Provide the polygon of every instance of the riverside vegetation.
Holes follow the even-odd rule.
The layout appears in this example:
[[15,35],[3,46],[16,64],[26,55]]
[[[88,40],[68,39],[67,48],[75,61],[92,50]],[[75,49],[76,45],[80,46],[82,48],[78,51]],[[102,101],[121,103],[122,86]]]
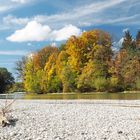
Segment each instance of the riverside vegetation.
[[112,40],[110,34],[106,32],[99,30],[89,30],[91,31],[83,32],[80,37],[72,36],[66,41],[67,42],[59,47],[47,46],[27,57],[21,58],[23,59],[17,62],[16,66],[19,76],[23,80],[24,87],[27,92],[38,93],[43,93],[70,92],[87,92],[98,91],[105,92],[103,91],[112,92],[117,92],[127,90],[140,90],[140,30],[137,34],[135,39],[133,39],[129,31],[125,32],[125,33],[121,47],[118,51],[113,52],[112,47]]

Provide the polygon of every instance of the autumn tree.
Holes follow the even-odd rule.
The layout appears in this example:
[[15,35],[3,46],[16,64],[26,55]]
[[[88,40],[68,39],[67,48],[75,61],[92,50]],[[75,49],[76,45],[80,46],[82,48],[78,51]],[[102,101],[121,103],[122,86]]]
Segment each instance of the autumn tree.
[[32,92],[40,93],[64,92],[73,92],[78,90],[82,92],[91,91],[106,91],[113,92],[125,90],[136,89],[140,89],[140,46],[139,48],[140,40],[140,32],[138,32],[135,39],[133,39],[129,31],[126,32],[123,38],[122,46],[118,52],[113,54],[112,48],[112,42],[110,34],[101,30],[89,30],[91,31],[84,32],[79,36],[72,36],[67,40],[65,44],[62,44],[59,48],[55,47],[45,47],[40,50],[33,53],[32,57],[27,57],[26,61],[22,60],[22,62],[17,63],[18,69],[24,80],[24,84],[27,91]]
[[46,76],[46,82],[45,80],[46,85],[45,90],[48,92],[58,92],[62,91],[62,86],[61,81],[59,77],[60,76],[58,76],[56,71],[57,71],[56,61],[58,57],[59,51],[57,50],[58,51],[54,51],[50,56],[48,59],[48,62],[47,60],[44,70],[45,68],[45,74],[46,72],[45,78]]
[[126,32],[124,38],[124,40],[122,44],[122,47],[116,56],[115,63],[116,71],[116,75],[117,73],[118,78],[123,86],[123,88],[127,90],[134,89],[136,84],[136,81],[140,74],[140,65],[139,56],[140,58],[139,52],[140,52],[137,46],[138,42],[138,34],[135,41],[134,39],[133,39],[129,32]]
[[136,45],[137,49],[140,49],[140,31],[138,31],[136,37]]
[[63,92],[70,92],[75,90],[76,88],[76,79],[77,73],[76,75],[75,69],[74,71],[68,63],[68,58],[69,56],[65,50],[62,50],[59,54],[57,59],[57,63],[56,64],[57,70],[56,72],[58,76],[61,80],[63,88]]
[[46,47],[45,47],[35,53],[34,52],[33,58],[33,62],[36,70],[41,69],[43,69],[44,68],[49,57],[52,53],[58,51],[58,49],[56,47],[48,46]]
[[[55,47],[46,47],[42,49],[34,53],[33,53],[32,57],[29,57],[26,63],[25,68],[25,78],[24,83],[26,90],[30,92],[43,93],[52,92],[56,92],[56,90],[47,85],[52,85],[56,84],[54,79],[52,80],[52,78],[55,73],[55,64],[54,60],[56,60],[55,54],[57,57],[58,49]],[[50,84],[50,81],[48,80],[51,80],[55,83],[54,84]],[[49,89],[50,87],[50,91]]]
[[[91,31],[83,33],[81,37],[80,38],[82,43],[84,43],[80,46],[79,47],[81,51],[79,53],[80,63],[81,61],[80,68],[81,72],[79,72],[77,85],[80,90],[90,90],[97,89],[97,84],[95,84],[96,79],[103,78],[107,79],[110,78],[109,67],[111,63],[112,56],[111,43],[111,38],[109,34],[100,30],[94,30],[92,31]],[[82,45],[82,50],[81,48]]]
[[38,93],[40,89],[39,86],[39,82],[36,77],[37,77],[33,62],[32,58],[28,58],[28,60],[25,66],[25,79],[24,77],[25,81],[24,79],[24,84],[26,91],[31,92],[37,92]]

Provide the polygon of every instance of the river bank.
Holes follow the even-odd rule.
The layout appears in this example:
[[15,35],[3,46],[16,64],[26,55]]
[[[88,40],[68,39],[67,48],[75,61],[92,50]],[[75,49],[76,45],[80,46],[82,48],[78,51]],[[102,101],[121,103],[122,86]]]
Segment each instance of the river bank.
[[[13,111],[12,115],[15,120],[15,123],[8,127],[3,127],[5,128],[0,127],[0,139],[3,140],[46,140],[66,140],[64,139],[71,140],[99,140],[103,139],[109,140],[107,139],[118,140],[134,140],[132,139],[139,140],[140,138],[140,104],[139,100],[130,101],[126,100],[62,100],[17,100],[13,105],[14,113]],[[2,104],[3,100],[0,101]]]

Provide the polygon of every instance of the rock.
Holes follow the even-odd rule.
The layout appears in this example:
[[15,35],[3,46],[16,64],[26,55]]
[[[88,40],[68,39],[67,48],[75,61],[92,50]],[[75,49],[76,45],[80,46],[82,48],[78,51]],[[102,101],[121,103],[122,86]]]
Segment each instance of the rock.
[[118,131],[118,134],[122,134],[123,132],[122,131]]

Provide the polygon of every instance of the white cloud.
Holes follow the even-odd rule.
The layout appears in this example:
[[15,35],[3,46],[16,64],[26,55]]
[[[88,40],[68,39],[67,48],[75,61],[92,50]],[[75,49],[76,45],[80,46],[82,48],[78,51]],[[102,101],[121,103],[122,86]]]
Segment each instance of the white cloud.
[[123,36],[119,41],[118,43],[120,47],[121,46],[124,40]]
[[51,37],[52,40],[57,41],[67,40],[70,36],[74,35],[77,36],[81,34],[81,30],[75,26],[71,25],[68,25],[63,28],[62,29],[53,31]]
[[122,44],[124,40],[124,38],[121,38],[121,39],[112,43],[112,50],[116,52],[119,51],[122,46]]
[[19,42],[36,41],[60,41],[68,39],[70,36],[75,35],[77,36],[81,34],[81,30],[75,26],[71,25],[68,25],[58,30],[52,30],[49,26],[45,25],[43,25],[35,21],[32,21],[28,23],[23,29],[15,31],[15,33],[8,37],[7,36],[7,40],[11,41],[12,42]]
[[27,0],[10,0],[13,2],[21,3],[25,3],[29,1]]
[[7,12],[14,9],[18,8],[22,6],[25,6],[27,4],[33,4],[31,3],[39,1],[37,0],[0,0],[0,13]]
[[31,53],[26,56],[30,59],[32,59],[34,57],[34,53]]
[[26,51],[16,50],[14,51],[10,50],[12,51],[9,50],[7,51],[0,51],[0,55],[16,55],[21,56],[27,54],[27,52]]
[[52,42],[51,45],[52,47],[56,47],[56,43],[54,42]]
[[[100,15],[103,11],[108,10],[108,9],[116,6],[128,0],[116,0],[118,1],[112,0],[104,0],[106,1],[101,1],[97,2],[97,1],[91,3],[83,6],[74,8],[75,9],[68,11],[70,12],[64,12],[59,14],[49,15],[51,16],[40,15],[33,17],[34,19],[35,20],[40,22],[43,23],[47,22],[49,24],[55,26],[56,22],[58,26],[60,24],[62,25],[63,23],[63,25],[71,23],[78,26],[90,26],[92,24],[101,24],[105,23],[107,19],[103,19],[102,21],[102,17]],[[113,16],[112,13],[111,16]]]
[[106,20],[106,23],[114,24],[123,25],[121,24],[130,25],[136,25],[140,24],[140,21],[138,19],[140,18],[140,14],[134,14],[136,15],[129,16],[125,16],[114,18],[113,18]]
[[[2,30],[5,29],[6,30],[8,28],[14,30],[16,28],[17,29],[21,28],[24,25],[25,26],[28,22],[35,21],[41,23],[41,24],[46,24],[52,28],[55,28],[56,29],[62,28],[63,26],[71,24],[77,26],[77,27],[90,26],[92,25],[116,24],[116,25],[139,25],[140,24],[140,20],[139,19],[140,18],[139,9],[138,7],[140,6],[140,1],[139,0],[104,0],[104,1],[99,1],[98,0],[92,1],[92,0],[88,0],[86,2],[80,2],[85,4],[73,6],[73,9],[70,9],[66,11],[59,12],[55,14],[50,14],[50,15],[36,15],[31,17],[24,17],[24,18],[15,17],[15,16],[9,15],[3,18],[3,23],[1,24],[0,31],[2,29]],[[26,1],[25,3],[19,4],[15,2],[11,2],[12,3],[12,6],[16,5],[17,8],[17,5],[26,5],[27,4],[27,0],[22,0],[22,1]],[[38,0],[28,0],[28,3],[32,3]],[[9,9],[11,7],[11,4],[7,4],[7,8]],[[136,9],[133,11],[133,13],[130,12],[131,9]],[[21,1],[21,0],[13,0],[13,1]],[[0,9],[2,9],[0,5]],[[114,12],[114,11],[117,11],[117,12]],[[5,9],[4,7],[3,9]]]
[[122,49],[122,43],[123,45],[124,38],[123,37],[117,42],[118,52],[121,47]]
[[[4,18],[3,19],[3,24],[9,25],[9,29],[13,29],[16,25],[18,29],[20,24],[21,26],[25,25],[31,21],[36,21],[42,24],[46,24],[54,28],[62,28],[63,26],[71,24],[79,27],[83,26],[100,25],[105,24],[130,25],[139,25],[140,23],[140,19],[139,21],[140,16],[138,8],[140,5],[140,1],[138,0],[110,0],[98,1],[87,0],[85,5],[85,1],[83,6],[73,6],[73,9],[72,9],[54,14],[46,15],[36,15],[32,17],[19,18],[14,16],[10,15]],[[130,9],[135,9],[134,13],[130,15]],[[28,0],[28,1],[28,3],[32,1],[38,1],[36,0]],[[20,0],[12,0],[15,1],[22,1]],[[21,4],[19,5],[23,5],[25,4]],[[117,14],[116,12],[112,11],[117,11]],[[16,24],[15,25],[15,26],[12,25]],[[26,1],[27,1],[27,0],[23,0]]]
[[129,32],[129,28],[125,28],[124,30],[123,28],[123,33],[127,32],[128,30]]
[[12,15],[9,15],[3,18],[3,23],[7,25],[24,25],[28,23],[29,22],[29,18],[16,18],[16,17]]
[[12,8],[11,7],[10,5],[1,5],[0,8],[0,12],[4,12]]
[[35,21],[32,21],[28,23],[23,29],[15,31],[15,33],[8,37],[7,36],[7,40],[14,42],[19,42],[34,41],[41,41],[46,40],[47,37],[51,31],[50,27],[46,25],[44,25],[44,26],[39,23]]

